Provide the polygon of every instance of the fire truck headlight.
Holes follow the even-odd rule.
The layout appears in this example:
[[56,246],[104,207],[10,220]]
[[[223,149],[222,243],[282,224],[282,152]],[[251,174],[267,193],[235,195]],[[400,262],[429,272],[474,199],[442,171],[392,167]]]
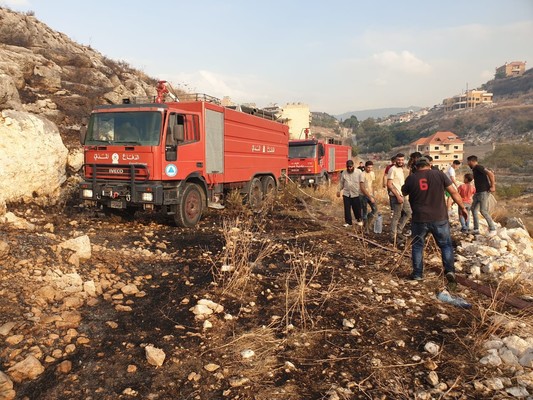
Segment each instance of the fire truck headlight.
[[93,198],[93,190],[89,189],[84,189],[82,192],[83,197],[86,198]]
[[143,192],[141,197],[142,201],[150,202],[153,201],[153,193],[149,193]]
[[309,179],[309,183],[312,184],[316,181],[313,179]]

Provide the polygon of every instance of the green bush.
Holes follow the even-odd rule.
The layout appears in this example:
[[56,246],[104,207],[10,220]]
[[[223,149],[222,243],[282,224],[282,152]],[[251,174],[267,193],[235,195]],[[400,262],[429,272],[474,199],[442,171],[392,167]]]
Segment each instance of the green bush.
[[513,184],[509,185],[498,185],[496,188],[496,193],[498,198],[502,198],[509,199],[516,198],[522,196],[526,191],[526,186],[518,184]]

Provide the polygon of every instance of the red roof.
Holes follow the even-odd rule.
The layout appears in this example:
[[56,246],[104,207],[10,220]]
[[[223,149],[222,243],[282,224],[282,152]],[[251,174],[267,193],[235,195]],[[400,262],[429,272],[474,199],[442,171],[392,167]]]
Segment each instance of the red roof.
[[457,135],[452,132],[448,131],[439,131],[430,136],[425,138],[421,138],[410,144],[413,146],[423,145],[438,144],[465,144]]

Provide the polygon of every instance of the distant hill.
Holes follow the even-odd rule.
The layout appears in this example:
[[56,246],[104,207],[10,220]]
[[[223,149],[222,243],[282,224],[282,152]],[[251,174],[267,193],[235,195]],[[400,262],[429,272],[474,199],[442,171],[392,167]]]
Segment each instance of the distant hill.
[[400,113],[404,112],[408,112],[409,110],[416,111],[420,110],[422,107],[414,106],[410,106],[408,107],[398,107],[386,108],[372,109],[356,111],[348,112],[334,116],[339,120],[344,120],[348,118],[354,114],[360,122],[368,118],[381,118]]

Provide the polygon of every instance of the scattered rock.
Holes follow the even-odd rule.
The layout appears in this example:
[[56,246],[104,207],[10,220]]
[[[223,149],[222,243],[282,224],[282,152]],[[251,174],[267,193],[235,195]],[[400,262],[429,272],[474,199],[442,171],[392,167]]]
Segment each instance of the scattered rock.
[[432,355],[436,355],[438,354],[440,350],[440,346],[439,345],[435,343],[430,341],[431,342],[427,342],[424,347],[425,351],[426,351]]
[[10,332],[16,325],[16,323],[14,322],[7,322],[0,326],[0,335],[5,336],[7,336]]
[[69,374],[72,369],[72,362],[68,360],[63,360],[57,367],[57,371],[62,374]]
[[44,372],[45,369],[38,359],[32,355],[28,355],[24,360],[17,363],[15,365],[8,369],[8,373],[15,382],[19,383],[25,380],[30,380],[34,379]]
[[432,371],[427,375],[426,380],[430,385],[435,386],[439,383],[439,381],[438,374],[434,371]]
[[166,355],[164,351],[151,345],[146,345],[145,350],[146,358],[149,364],[159,367],[163,365]]
[[209,372],[213,372],[219,369],[220,367],[220,365],[212,363],[211,363],[204,365],[204,369]]
[[13,383],[9,377],[4,373],[0,370],[0,399],[3,400],[12,400],[15,398],[16,394],[15,390],[13,390]]
[[240,387],[250,382],[250,379],[245,377],[234,377],[229,379],[229,383],[231,387]]

